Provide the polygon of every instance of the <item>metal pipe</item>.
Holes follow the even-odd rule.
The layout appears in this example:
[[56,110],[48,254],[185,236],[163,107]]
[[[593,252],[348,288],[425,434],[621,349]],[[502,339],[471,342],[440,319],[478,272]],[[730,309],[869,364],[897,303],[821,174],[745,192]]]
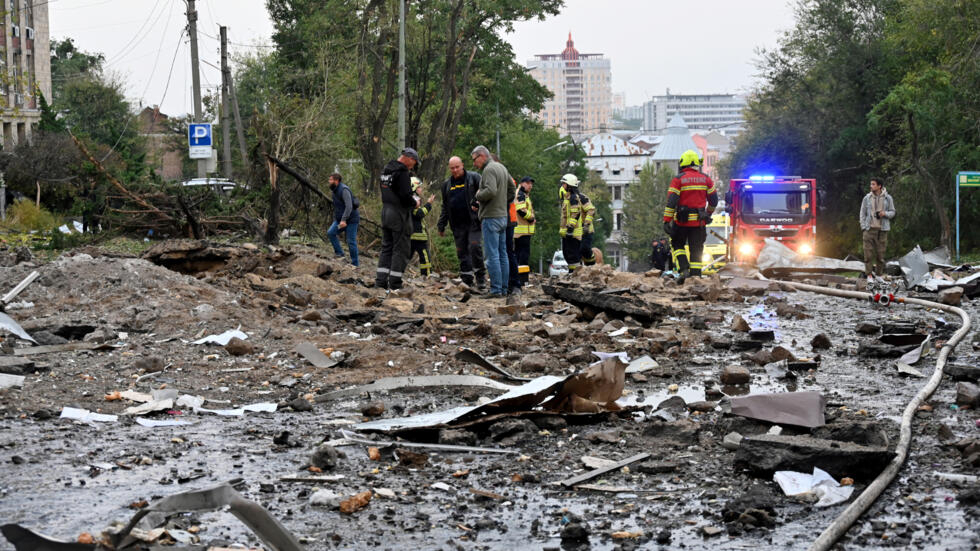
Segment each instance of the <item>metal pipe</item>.
[[[911,441],[911,422],[918,407],[929,398],[939,385],[947,359],[954,347],[964,338],[971,328],[971,318],[963,309],[956,307],[922,299],[895,297],[895,302],[938,309],[958,315],[963,322],[961,326],[946,343],[940,351],[933,374],[907,405],[904,411],[900,428],[900,438],[896,446],[896,456],[879,475],[821,534],[810,546],[810,551],[824,551],[829,549],[877,499],[895,478],[907,457]],[[854,298],[860,300],[874,300],[874,296],[867,293],[826,288],[807,284],[781,281],[780,283],[801,291],[806,291],[845,298]]]

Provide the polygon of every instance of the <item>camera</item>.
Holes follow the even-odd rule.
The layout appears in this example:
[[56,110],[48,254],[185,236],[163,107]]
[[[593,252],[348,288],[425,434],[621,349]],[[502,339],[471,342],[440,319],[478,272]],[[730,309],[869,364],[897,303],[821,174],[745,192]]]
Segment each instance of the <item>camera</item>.
[[876,212],[875,215],[875,217],[880,219],[881,218],[881,214],[880,212]]

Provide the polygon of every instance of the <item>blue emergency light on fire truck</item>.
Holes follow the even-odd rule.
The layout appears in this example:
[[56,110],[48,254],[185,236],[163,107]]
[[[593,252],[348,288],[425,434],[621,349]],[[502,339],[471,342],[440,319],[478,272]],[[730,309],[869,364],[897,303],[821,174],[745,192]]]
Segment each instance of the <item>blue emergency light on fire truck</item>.
[[816,242],[817,200],[817,187],[815,179],[805,179],[798,176],[753,175],[749,178],[729,180],[729,189],[726,193],[726,203],[732,229],[728,251],[730,259],[737,262],[754,262],[767,237],[781,242],[800,254],[813,254]]

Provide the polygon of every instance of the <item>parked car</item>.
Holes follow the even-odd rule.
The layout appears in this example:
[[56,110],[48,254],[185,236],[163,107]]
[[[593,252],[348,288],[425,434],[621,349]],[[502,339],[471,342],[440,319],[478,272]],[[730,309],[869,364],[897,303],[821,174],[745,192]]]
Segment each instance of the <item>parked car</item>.
[[184,181],[181,185],[186,188],[197,189],[207,188],[224,195],[230,195],[239,185],[225,178],[195,178],[190,180]]
[[555,277],[569,273],[568,265],[563,255],[562,251],[559,250],[554,253],[549,269],[549,276]]

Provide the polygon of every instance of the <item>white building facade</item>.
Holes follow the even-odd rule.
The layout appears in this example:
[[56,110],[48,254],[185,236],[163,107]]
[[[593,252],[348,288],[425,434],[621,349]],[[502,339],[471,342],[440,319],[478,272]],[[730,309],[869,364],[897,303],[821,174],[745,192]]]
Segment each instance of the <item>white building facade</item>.
[[583,136],[607,127],[610,123],[612,107],[611,62],[600,54],[581,54],[575,49],[570,32],[566,48],[561,54],[536,55],[527,65],[532,77],[552,92],[553,97],[545,102],[544,107],[535,117],[547,126],[555,128],[563,135]]
[[611,194],[612,230],[605,243],[605,262],[618,267],[619,271],[629,271],[629,262],[622,245],[623,211],[624,203],[627,197],[630,184],[636,181],[640,172],[651,157],[649,151],[609,133],[600,133],[590,137],[581,144],[586,154],[586,164],[589,171],[601,177],[607,185]]
[[681,115],[691,130],[716,130],[724,136],[735,136],[744,130],[744,117],[743,113],[747,100],[746,96],[726,94],[672,95],[669,91],[666,95],[654,97],[644,104],[644,130],[656,133],[666,129],[673,114]]

